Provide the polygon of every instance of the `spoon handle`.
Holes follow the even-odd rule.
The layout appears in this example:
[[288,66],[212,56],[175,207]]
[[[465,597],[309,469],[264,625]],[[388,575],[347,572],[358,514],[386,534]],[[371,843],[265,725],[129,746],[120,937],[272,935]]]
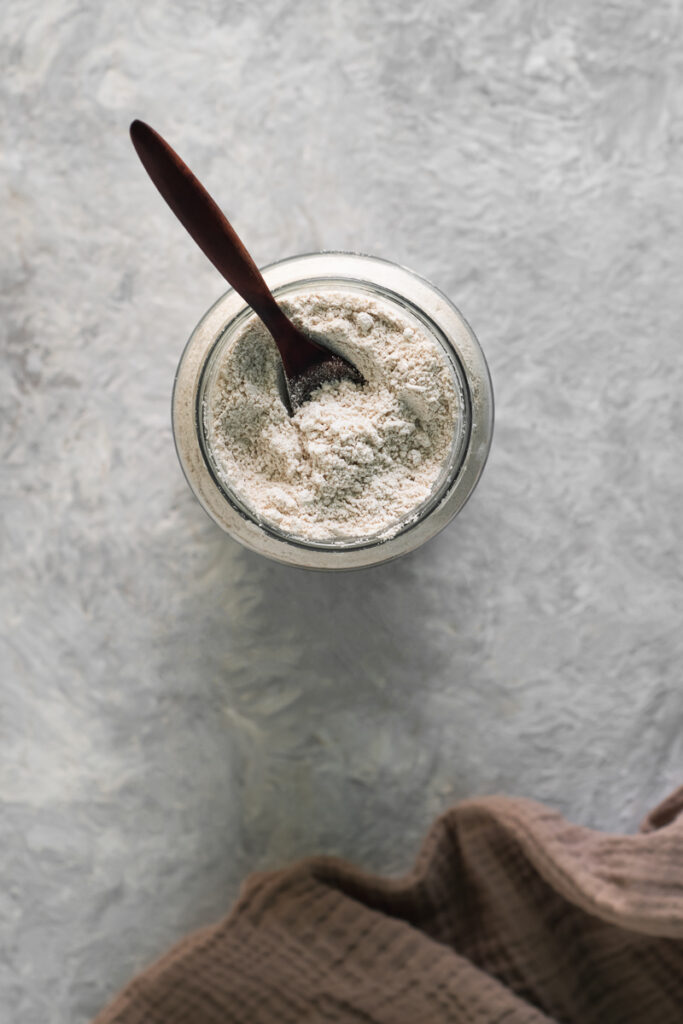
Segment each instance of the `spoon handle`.
[[210,261],[259,316],[275,337],[286,335],[291,331],[292,326],[273,298],[259,270],[230,223],[206,190],[174,150],[160,135],[144,122],[135,119],[130,127],[131,140],[141,161],[152,181],[175,215]]

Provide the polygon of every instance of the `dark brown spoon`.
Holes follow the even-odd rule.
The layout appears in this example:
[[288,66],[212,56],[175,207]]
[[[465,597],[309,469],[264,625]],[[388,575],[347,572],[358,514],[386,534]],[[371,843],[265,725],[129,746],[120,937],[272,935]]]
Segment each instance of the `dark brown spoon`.
[[261,319],[273,337],[282,358],[286,388],[286,403],[290,416],[322,383],[345,378],[362,384],[363,378],[358,369],[342,357],[331,352],[308,337],[293,324],[279,307],[256,265],[222,211],[186,165],[162,137],[144,122],[135,119],[130,126],[131,139],[142,164],[168,205],[207,257]]

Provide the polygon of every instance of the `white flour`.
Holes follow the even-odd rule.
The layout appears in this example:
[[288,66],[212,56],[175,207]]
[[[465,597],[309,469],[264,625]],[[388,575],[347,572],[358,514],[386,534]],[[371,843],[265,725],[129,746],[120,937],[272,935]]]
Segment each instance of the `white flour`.
[[463,407],[455,380],[441,347],[414,318],[397,306],[353,291],[319,289],[281,301],[282,308],[300,328],[324,339],[359,368],[367,382],[362,386],[346,381],[324,385],[290,418],[278,392],[279,355],[270,335],[255,316],[249,318],[222,355],[213,386],[205,399],[205,427],[219,477],[259,518],[296,537],[310,541],[348,540],[393,535],[434,490],[448,459]]

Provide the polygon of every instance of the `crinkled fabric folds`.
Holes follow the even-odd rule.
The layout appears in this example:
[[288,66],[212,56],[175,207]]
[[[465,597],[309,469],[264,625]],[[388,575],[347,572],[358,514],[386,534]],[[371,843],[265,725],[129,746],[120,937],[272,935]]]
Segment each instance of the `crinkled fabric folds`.
[[312,858],[287,869],[250,877],[229,917],[190,936],[132,982],[94,1024],[297,1024],[317,1021],[374,1024],[539,1024],[553,1022],[584,1024],[682,1024],[683,1011],[683,787],[650,814],[637,836],[612,836],[572,825],[550,810],[531,801],[494,797],[463,802],[442,816],[432,827],[413,871],[402,880],[375,878],[339,860]]

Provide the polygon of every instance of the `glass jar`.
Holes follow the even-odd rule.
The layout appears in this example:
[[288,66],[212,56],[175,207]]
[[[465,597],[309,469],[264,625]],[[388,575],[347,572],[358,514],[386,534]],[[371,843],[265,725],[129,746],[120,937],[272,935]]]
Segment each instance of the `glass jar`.
[[321,570],[353,569],[379,564],[411,551],[435,535],[460,511],[479,480],[490,449],[493,425],[493,393],[486,361],[474,333],[454,305],[434,286],[411,271],[389,261],[357,254],[325,252],[284,259],[265,268],[262,274],[276,298],[319,287],[347,289],[398,305],[404,314],[415,319],[445,352],[461,397],[462,413],[454,433],[449,457],[429,498],[406,518],[392,535],[351,540],[307,541],[278,530],[274,524],[263,521],[219,480],[207,439],[203,416],[204,396],[215,372],[222,350],[252,311],[234,290],[228,291],[208,310],[194,330],[181,357],[175,380],[172,405],[173,433],[179,460],[191,489],[212,519],[235,539],[252,550],[288,565]]

